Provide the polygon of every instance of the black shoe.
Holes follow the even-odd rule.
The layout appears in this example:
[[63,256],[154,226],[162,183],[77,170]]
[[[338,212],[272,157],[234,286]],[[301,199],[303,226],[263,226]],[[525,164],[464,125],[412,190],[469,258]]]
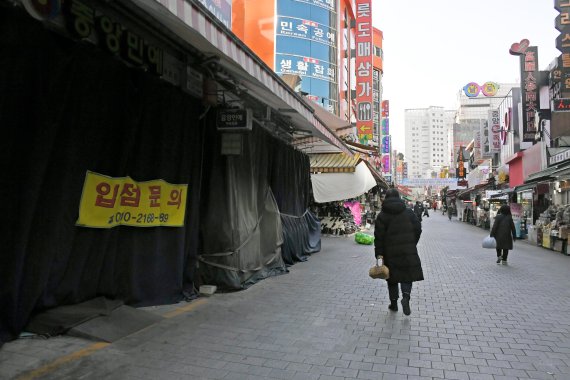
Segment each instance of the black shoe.
[[390,309],[388,310],[394,311],[398,311],[397,300],[391,300],[391,302],[388,308]]
[[404,296],[402,299],[401,303],[403,308],[403,313],[407,316],[411,314],[411,311],[409,303],[410,299],[410,297],[408,296]]
[[501,257],[498,257],[496,263],[499,264],[501,263]]

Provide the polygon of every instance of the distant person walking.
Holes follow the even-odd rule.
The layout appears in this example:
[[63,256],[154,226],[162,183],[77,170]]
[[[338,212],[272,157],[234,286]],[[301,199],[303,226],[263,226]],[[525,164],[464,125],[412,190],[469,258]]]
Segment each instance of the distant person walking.
[[424,205],[424,206],[423,216],[429,217],[429,209],[428,205]]
[[435,200],[433,203],[433,209],[434,213],[436,212],[437,208],[437,203]]
[[420,281],[424,279],[420,258],[416,247],[422,232],[421,224],[414,212],[405,205],[396,189],[389,189],[386,194],[381,211],[376,220],[374,233],[375,239],[375,254],[376,258],[382,257],[385,265],[389,268],[390,276],[387,281],[390,302],[389,309],[393,311],[398,311],[399,286],[402,293],[402,307],[405,315],[411,315],[410,302],[410,296],[413,282]]
[[513,249],[513,243],[516,239],[516,231],[512,217],[510,207],[507,205],[502,205],[499,210],[492,227],[490,236],[496,239],[497,264],[501,263],[505,265],[507,264],[508,251]]
[[453,212],[454,209],[452,205],[450,204],[447,208],[448,217],[449,221],[451,221]]
[[423,207],[421,203],[422,202],[416,201],[413,210],[416,216],[420,222],[422,221]]

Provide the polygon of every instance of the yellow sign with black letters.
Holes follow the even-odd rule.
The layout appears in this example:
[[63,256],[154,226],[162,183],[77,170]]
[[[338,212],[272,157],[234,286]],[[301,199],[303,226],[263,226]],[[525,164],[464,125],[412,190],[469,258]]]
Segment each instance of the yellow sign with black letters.
[[121,225],[137,227],[154,227],[159,226],[180,227],[184,225],[188,184],[171,184],[163,180],[157,180],[138,182],[129,177],[113,178],[93,172],[87,170],[79,210],[79,217],[75,225],[86,227],[99,228],[109,228]]

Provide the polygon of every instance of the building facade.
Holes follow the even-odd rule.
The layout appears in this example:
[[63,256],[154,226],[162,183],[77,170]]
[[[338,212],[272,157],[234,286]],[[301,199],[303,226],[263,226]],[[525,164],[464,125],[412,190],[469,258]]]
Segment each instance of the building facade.
[[455,111],[450,110],[446,110],[442,107],[433,106],[428,108],[414,109],[405,109],[405,142],[406,160],[408,163],[408,174],[409,178],[431,178],[439,175],[444,168],[449,167],[451,158],[450,153],[451,150],[450,131],[453,127],[453,122]]

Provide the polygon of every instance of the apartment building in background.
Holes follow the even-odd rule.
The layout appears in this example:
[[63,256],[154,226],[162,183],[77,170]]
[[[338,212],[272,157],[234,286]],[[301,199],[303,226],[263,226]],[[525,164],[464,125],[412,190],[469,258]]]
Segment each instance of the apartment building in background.
[[438,176],[442,169],[450,166],[451,160],[451,139],[455,114],[455,110],[446,110],[442,107],[435,106],[431,106],[427,108],[411,109],[405,109],[405,159],[408,164],[407,173],[409,178],[433,178]]

